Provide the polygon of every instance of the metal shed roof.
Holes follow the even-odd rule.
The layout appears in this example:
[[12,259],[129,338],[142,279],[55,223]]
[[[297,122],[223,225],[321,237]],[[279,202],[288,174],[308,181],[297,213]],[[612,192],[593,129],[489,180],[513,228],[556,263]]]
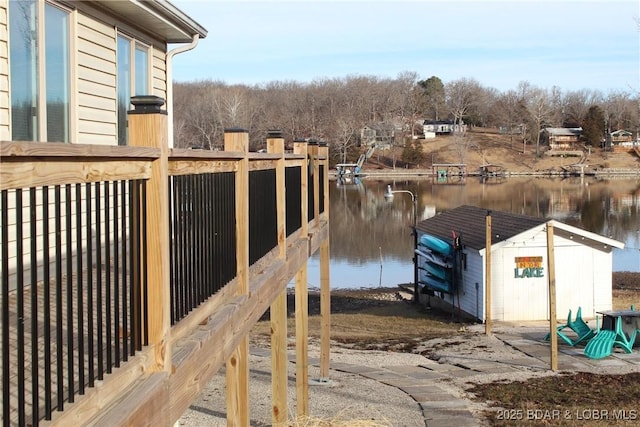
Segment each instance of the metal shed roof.
[[436,215],[417,224],[416,230],[451,242],[453,230],[461,238],[462,244],[470,248],[480,250],[485,248],[486,238],[486,215],[491,211],[492,223],[492,244],[500,242],[546,222],[544,219],[498,211],[492,211],[475,206],[465,205]]
[[486,216],[491,212],[492,245],[498,244],[526,231],[547,223],[554,225],[554,234],[569,239],[578,241],[582,244],[601,250],[610,251],[612,247],[623,248],[624,243],[558,221],[499,211],[494,211],[470,205],[464,205],[419,222],[416,227],[419,232],[425,233],[451,242],[453,237],[452,230],[461,238],[461,242],[464,246],[480,251],[484,250],[486,245]]

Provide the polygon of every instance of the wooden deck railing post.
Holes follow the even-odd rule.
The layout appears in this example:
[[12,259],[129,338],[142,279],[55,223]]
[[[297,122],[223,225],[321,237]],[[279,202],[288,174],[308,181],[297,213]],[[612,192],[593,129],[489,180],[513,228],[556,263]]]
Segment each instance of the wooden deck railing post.
[[315,222],[317,228],[319,224],[320,204],[319,192],[320,188],[319,183],[319,171],[320,167],[319,156],[319,146],[317,141],[311,140],[308,147],[309,155],[312,159],[313,173],[312,177],[313,181],[314,195],[313,193],[314,207],[314,217]]
[[151,171],[151,178],[147,184],[146,198],[147,212],[147,229],[150,231],[147,236],[147,264],[144,268],[148,284],[148,335],[149,345],[153,347],[154,361],[151,366],[152,371],[171,371],[171,349],[168,344],[170,332],[170,291],[169,268],[169,217],[167,120],[167,112],[161,109],[164,99],[154,96],[138,96],[131,99],[135,110],[129,112],[129,142],[131,146],[156,148],[160,150],[160,157],[152,162]]
[[[329,237],[321,243],[320,250],[320,273],[321,295],[321,344],[320,367],[320,381],[327,382],[329,377],[330,353],[330,319],[331,315],[330,310],[330,260]],[[319,156],[323,157],[322,164],[324,168],[323,181],[322,186],[324,190],[324,198],[319,202],[323,203],[324,210],[325,226],[329,228],[329,189],[328,172],[329,162],[328,157],[329,151],[326,143],[321,143],[318,152]]]
[[[288,362],[287,353],[287,289],[285,288],[276,298],[270,307],[272,374],[272,425],[277,426],[286,426],[288,414],[288,398],[287,387],[288,381],[287,366]],[[286,259],[286,205],[285,182],[284,139],[279,131],[270,131],[267,140],[267,152],[281,154],[281,159],[277,161],[276,172],[276,183],[277,229],[279,258]]]
[[[248,152],[249,142],[248,133],[241,129],[226,129],[224,136],[224,151],[241,152],[246,155],[238,162],[235,181],[236,224],[237,270],[238,293],[242,295],[248,295],[249,291],[248,275],[249,271],[249,169]],[[226,362],[226,383],[227,425],[245,427],[249,425],[249,397],[248,393],[249,383],[249,344],[248,335],[243,337],[239,345]]]
[[[308,277],[308,264],[306,261],[300,268],[296,274],[295,279],[295,312],[296,334],[296,413],[299,418],[303,418],[309,416],[308,391]],[[306,142],[294,141],[294,153],[304,155],[305,160],[301,169],[301,214],[302,218],[301,225],[301,235],[308,238],[308,169],[309,165],[308,158],[308,147]]]

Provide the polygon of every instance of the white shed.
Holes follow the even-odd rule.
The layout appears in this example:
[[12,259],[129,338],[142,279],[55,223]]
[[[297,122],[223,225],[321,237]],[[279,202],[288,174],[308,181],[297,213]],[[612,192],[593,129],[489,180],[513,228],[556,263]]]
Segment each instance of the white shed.
[[486,320],[485,305],[485,286],[486,216],[491,214],[491,320],[503,321],[549,320],[547,236],[546,232],[548,223],[554,226],[554,242],[557,314],[559,318],[564,318],[570,309],[574,312],[581,306],[583,318],[595,317],[596,312],[612,309],[612,248],[624,248],[623,243],[558,221],[484,209],[472,206],[461,206],[420,222],[417,226],[418,242],[426,242],[433,237],[450,243],[452,249],[447,260],[452,269],[447,277],[450,282],[448,289],[430,286],[429,259],[432,255],[426,246],[419,245],[416,249],[421,291],[441,298],[455,308],[481,321]]

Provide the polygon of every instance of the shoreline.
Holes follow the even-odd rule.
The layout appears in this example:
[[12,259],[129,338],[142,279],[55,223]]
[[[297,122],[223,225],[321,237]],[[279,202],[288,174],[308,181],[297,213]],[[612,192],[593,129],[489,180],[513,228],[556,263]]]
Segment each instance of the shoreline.
[[[519,177],[578,177],[582,176],[599,177],[640,177],[640,169],[608,168],[581,173],[577,172],[570,172],[562,170],[528,171],[506,171],[500,174],[490,174],[486,175],[479,172],[468,172],[464,174],[448,175],[447,178],[466,177],[500,178]],[[426,177],[433,178],[437,176],[431,170],[423,169],[412,169],[408,170],[396,169],[378,169],[376,170],[368,170],[362,171],[356,174],[344,174],[349,177],[357,177],[361,178],[368,177]],[[340,175],[335,170],[331,170],[328,175],[330,179],[338,179]]]

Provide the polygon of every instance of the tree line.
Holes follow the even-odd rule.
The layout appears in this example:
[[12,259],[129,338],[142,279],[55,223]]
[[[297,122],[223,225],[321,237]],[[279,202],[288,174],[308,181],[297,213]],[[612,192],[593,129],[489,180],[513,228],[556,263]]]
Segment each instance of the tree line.
[[557,87],[542,88],[523,81],[514,89],[503,91],[484,86],[472,78],[462,78],[445,83],[436,76],[421,80],[415,72],[404,71],[395,78],[354,75],[338,78],[317,79],[309,83],[290,81],[275,81],[259,85],[229,85],[220,81],[175,82],[174,87],[174,147],[222,150],[224,129],[240,127],[248,131],[252,150],[264,148],[267,131],[276,129],[282,131],[286,142],[304,138],[326,141],[335,160],[344,161],[351,150],[360,145],[362,129],[367,125],[383,134],[393,134],[392,143],[401,146],[421,133],[423,120],[448,120],[473,126],[500,128],[527,143],[539,145],[540,130],[546,127],[584,127],[588,144],[596,145],[608,131],[623,129],[637,133],[640,123],[640,99],[639,94],[621,90],[605,93],[588,89],[564,91]]

